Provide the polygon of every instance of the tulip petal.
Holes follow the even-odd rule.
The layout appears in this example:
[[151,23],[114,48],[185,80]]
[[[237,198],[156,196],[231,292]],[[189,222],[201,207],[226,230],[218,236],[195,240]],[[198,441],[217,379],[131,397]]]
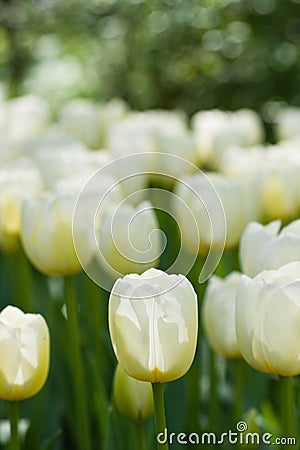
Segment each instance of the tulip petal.
[[6,324],[11,325],[24,318],[24,314],[19,308],[9,305],[7,307],[2,310],[0,315],[1,319],[2,322]]
[[274,372],[281,375],[290,376],[296,375],[300,373],[300,279],[281,288],[277,288],[267,300],[263,302],[262,321],[262,344],[265,355],[266,362]]
[[[264,261],[260,254],[261,249],[269,242],[273,242],[274,238],[278,233],[281,225],[281,221],[277,220],[265,226],[256,222],[252,222],[247,225],[241,237],[239,251],[239,255],[242,271],[249,276],[254,276],[262,270],[268,268],[263,265],[263,262],[261,266],[260,260]],[[255,240],[255,246],[252,244]]]
[[0,320],[0,370],[1,374],[0,391],[0,398],[2,389],[6,389],[12,383],[13,385],[18,374],[21,362],[21,354],[20,354],[18,330],[8,326]]
[[197,307],[197,297],[190,283],[183,276],[169,275],[159,270],[149,269],[140,276],[136,274],[131,274],[116,282],[111,293],[109,305],[109,325],[112,342],[117,358],[122,368],[130,375],[142,381],[161,382],[173,380],[181,376],[187,371],[193,360],[197,339],[197,324],[198,320]]
[[253,283],[251,279],[245,275],[242,275],[236,296],[236,317],[235,321],[236,325],[236,335],[239,347],[242,354],[245,359],[250,366],[258,370],[267,371],[263,362],[258,359],[259,347],[255,334],[258,326],[257,319],[261,294],[261,290],[263,286],[263,283]]
[[262,249],[257,260],[257,264],[258,270],[267,269],[276,269],[291,262],[300,260],[300,240],[299,236],[288,234],[280,236],[274,240],[267,243]]

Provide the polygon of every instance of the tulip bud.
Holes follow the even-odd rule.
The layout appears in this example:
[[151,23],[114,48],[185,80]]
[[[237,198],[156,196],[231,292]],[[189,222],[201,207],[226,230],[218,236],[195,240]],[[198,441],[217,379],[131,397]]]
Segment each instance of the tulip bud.
[[21,210],[24,199],[33,198],[41,192],[43,183],[41,173],[31,161],[24,158],[17,161],[12,164],[8,164],[0,169],[0,249],[6,252],[14,252],[19,249],[19,239],[21,224]]
[[[237,246],[243,230],[246,224],[251,220],[257,219],[259,215],[257,204],[257,199],[254,194],[253,185],[253,180],[247,177],[241,178],[230,178],[218,173],[210,173],[209,176],[205,176],[197,174],[184,178],[175,188],[175,193],[190,209],[195,218],[198,226],[200,237],[200,253],[206,253],[211,246],[213,249],[224,248],[224,244],[228,248]],[[191,227],[190,220],[185,208],[181,208],[181,202],[176,201],[174,205],[174,213],[176,218],[181,224],[180,228],[183,239],[183,243],[189,251],[194,249],[197,242],[195,236],[191,231]]]
[[17,401],[25,399],[34,396],[44,385],[48,374],[49,366],[49,359],[50,343],[48,327],[44,318],[39,314],[26,314],[16,307],[8,306],[0,313],[0,398],[4,400]]
[[[70,275],[80,271],[81,267],[74,246],[72,232],[72,225],[73,213],[76,199],[76,195],[57,195],[45,194],[40,196],[38,200],[24,202],[22,213],[21,240],[26,254],[34,266],[47,275]],[[85,245],[85,252],[88,260],[89,245]],[[82,221],[82,228],[86,224]]]
[[98,246],[100,251],[96,254],[104,268],[116,278],[121,275],[132,272],[141,273],[146,269],[157,265],[161,250],[161,243],[159,225],[151,205],[149,202],[142,202],[137,208],[124,204],[99,213],[99,230],[98,234],[99,242]]
[[197,305],[197,297],[192,285],[183,275],[169,275],[157,269],[149,269],[141,275],[131,274],[117,280],[114,285],[109,299],[109,326],[112,343],[116,356],[122,368],[131,376],[142,381],[157,382],[161,383],[174,380],[184,375],[189,369],[192,363],[196,349],[198,322]]
[[218,110],[200,111],[195,114],[192,119],[192,126],[194,131],[195,141],[201,159],[201,163],[214,169],[217,167],[218,160],[223,152],[228,148],[235,146],[250,147],[262,141],[263,137],[263,130],[262,123],[258,116],[255,112],[248,109],[241,109],[235,112]]
[[151,384],[131,377],[123,370],[118,363],[115,373],[113,387],[113,394],[114,402],[119,412],[126,417],[137,421],[146,419],[153,414],[153,397]]
[[99,113],[99,107],[94,103],[86,99],[73,99],[63,107],[61,111],[59,121],[61,126],[72,136],[77,138],[89,147],[94,149],[99,148],[101,144],[103,131],[101,125],[101,121]]
[[299,211],[298,198],[299,183],[298,180],[298,167],[296,174],[292,167],[289,163],[281,166],[274,170],[272,167],[264,171],[267,173],[262,173],[260,182],[261,186],[261,203],[262,213],[266,221],[277,219],[280,219],[287,222],[296,217]]
[[266,225],[255,222],[248,224],[243,233],[240,244],[239,255],[242,269],[245,274],[249,276],[254,276],[263,270],[276,269],[283,265],[299,260],[300,250],[300,220],[296,220],[285,227],[279,232],[281,221],[274,221]]
[[10,99],[7,103],[7,124],[6,131],[9,137],[19,143],[22,143],[27,140],[31,140],[43,134],[49,125],[50,121],[50,110],[48,104],[40,97],[33,95],[26,95]]
[[262,372],[273,373],[284,376],[292,376],[300,373],[300,328],[299,324],[300,300],[300,262],[294,262],[283,266],[276,270],[264,271],[260,273],[252,279],[243,274],[237,291],[236,302],[236,334],[241,353],[249,365]]
[[239,284],[241,274],[234,272],[227,277],[223,279],[214,276],[210,278],[205,294],[202,310],[203,325],[206,336],[213,350],[225,357],[232,358],[241,356],[236,337],[235,326],[235,312],[236,290]]
[[275,117],[275,135],[278,140],[286,140],[294,138],[299,136],[300,109],[299,107],[289,106],[291,107],[286,107],[280,108]]

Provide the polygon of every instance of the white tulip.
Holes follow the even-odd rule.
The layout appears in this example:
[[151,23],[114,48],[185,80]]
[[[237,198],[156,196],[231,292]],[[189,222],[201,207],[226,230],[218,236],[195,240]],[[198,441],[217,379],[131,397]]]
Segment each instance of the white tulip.
[[202,309],[202,315],[203,327],[209,343],[214,351],[228,358],[233,358],[241,356],[236,336],[235,325],[235,313],[236,291],[240,281],[241,274],[233,271],[230,275],[223,279],[215,276],[211,277],[205,292]]
[[264,372],[273,373],[285,376],[292,376],[300,373],[300,266],[300,262],[294,262],[283,266],[276,270],[261,272],[252,279],[245,275],[242,276],[236,295],[236,334],[240,350],[247,363],[255,369]]
[[165,382],[174,380],[184,375],[189,369],[192,363],[196,349],[198,325],[197,296],[190,282],[183,275],[169,275],[157,269],[149,269],[141,275],[131,274],[117,280],[112,290],[109,301],[109,329],[114,350],[119,363],[124,370],[131,376],[142,381],[157,382]]
[[[76,253],[73,240],[72,229],[73,214],[77,196],[69,194],[57,194],[44,193],[35,201],[26,201],[23,206],[22,213],[21,240],[26,254],[34,266],[42,272],[48,275],[69,275],[81,271],[81,266]],[[85,248],[85,255],[81,254],[81,259],[88,261],[92,253],[84,220],[84,214],[82,214],[81,232],[83,244],[81,250]]]
[[113,397],[114,403],[118,411],[124,416],[136,421],[144,420],[153,415],[153,397],[151,384],[148,382],[141,381],[131,377],[123,370],[119,364],[118,364],[115,371],[113,386]]
[[23,202],[27,199],[35,198],[41,191],[43,187],[43,182],[41,174],[37,167],[29,160],[25,159],[21,159],[0,169],[0,249],[6,252],[13,252],[17,250],[19,246],[19,240],[21,224],[21,211]]
[[[145,158],[144,165],[144,169],[152,178],[154,173],[164,173],[176,177],[182,174],[182,170],[186,170],[187,166],[192,171],[192,165],[180,164],[180,157],[194,164],[197,160],[197,156],[191,133],[187,127],[185,116],[177,112],[171,111],[148,111],[141,113],[132,113],[125,119],[111,126],[109,130],[107,146],[116,157],[124,156],[135,153],[144,154]],[[160,158],[160,154],[169,154],[179,157],[177,161],[173,158],[172,163],[166,158]],[[165,177],[165,180],[161,179],[164,183],[170,183],[170,178]]]
[[241,238],[239,251],[239,255],[242,271],[249,276],[254,276],[263,270],[277,269],[281,266],[294,261],[300,260],[300,220],[296,220],[279,231],[281,225],[280,221],[274,221],[266,225],[255,222],[250,223],[245,229]]
[[98,250],[95,255],[106,271],[112,275],[115,279],[122,275],[133,272],[141,273],[146,269],[157,265],[162,249],[161,234],[156,216],[149,202],[143,202],[135,208],[125,203],[101,210],[96,218],[99,222],[97,234]]
[[255,218],[259,218],[259,211],[257,205],[256,191],[253,184],[253,180],[248,178],[230,178],[220,174],[214,173],[209,173],[206,177],[197,175],[184,178],[177,185],[174,192],[182,202],[174,201],[174,214],[179,223],[180,228],[182,235],[183,243],[189,251],[197,248],[197,235],[191,232],[191,226],[190,219],[183,204],[189,208],[193,214],[198,227],[200,239],[200,251],[206,252],[211,243],[212,248],[220,248],[237,246],[243,230],[247,223]]
[[291,139],[295,137],[299,137],[300,135],[299,123],[300,123],[300,107],[284,107],[279,110],[276,115],[275,120],[275,134],[278,140],[286,140]]
[[7,101],[6,114],[7,112],[7,127],[6,131],[8,136],[15,141],[21,143],[25,140],[31,140],[43,134],[46,130],[50,123],[50,110],[48,104],[40,97],[33,95],[26,95],[24,96],[14,98]]
[[7,306],[0,314],[0,398],[5,400],[16,401],[25,399],[33,396],[42,388],[46,381],[49,369],[50,345],[49,331],[45,319],[39,314],[25,314],[18,308],[11,306]]
[[216,110],[199,111],[193,116],[192,121],[196,145],[201,163],[215,169],[217,166],[217,162],[222,155],[223,151],[233,146],[249,147],[257,144],[261,142],[263,137],[263,129],[261,121],[255,112],[247,109],[241,109],[235,112]]

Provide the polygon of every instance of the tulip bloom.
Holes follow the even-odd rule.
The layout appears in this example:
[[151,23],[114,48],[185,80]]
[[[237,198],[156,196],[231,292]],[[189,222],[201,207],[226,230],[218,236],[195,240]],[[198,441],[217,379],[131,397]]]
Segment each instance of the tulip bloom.
[[240,280],[241,274],[237,272],[233,272],[224,279],[214,276],[210,278],[205,294],[202,310],[203,326],[206,336],[210,344],[214,351],[228,358],[233,358],[241,356],[236,336],[235,325],[235,313],[236,291]]
[[12,306],[7,306],[0,314],[0,398],[4,400],[17,401],[25,399],[34,396],[43,386],[47,378],[49,367],[50,340],[48,327],[44,318],[39,314],[25,314],[19,309]]
[[[75,195],[67,194],[55,195],[45,194],[40,196],[38,200],[34,201],[26,201],[23,206],[22,213],[21,240],[26,254],[34,266],[47,275],[60,275],[64,276],[71,275],[80,271],[81,267],[74,246],[72,232],[72,225],[73,213],[76,199]],[[89,245],[85,245],[85,256],[89,259]],[[85,236],[84,227],[84,221],[82,220],[83,226],[81,231],[83,236]]]
[[113,207],[104,212],[100,211],[99,220],[100,224],[98,234],[99,243],[98,244],[99,251],[96,255],[98,259],[106,271],[116,278],[121,275],[132,272],[141,273],[146,269],[157,265],[162,250],[161,239],[161,235],[158,222],[152,206],[149,202],[143,202],[136,208],[125,204]]
[[24,158],[16,161],[1,168],[0,173],[0,249],[6,252],[14,252],[18,250],[19,246],[19,239],[21,224],[21,211],[23,202],[27,199],[34,198],[41,192],[43,185],[42,176],[38,168],[29,161]]
[[153,415],[153,397],[151,384],[149,383],[137,380],[131,377],[123,370],[119,364],[118,364],[116,368],[113,385],[113,394],[114,402],[119,412],[123,415],[133,420],[143,420]]
[[161,383],[174,380],[184,375],[189,369],[192,363],[196,349],[198,322],[197,305],[197,296],[190,282],[182,275],[169,275],[157,269],[149,269],[141,275],[131,274],[117,280],[113,287],[109,302],[109,326],[112,343],[116,356],[122,368],[131,376],[142,381],[157,382]]
[[236,335],[241,352],[247,363],[255,369],[264,372],[278,374],[284,376],[293,376],[300,373],[300,328],[299,324],[300,300],[300,262],[294,262],[283,266],[276,270],[262,272],[252,279],[243,274],[237,291],[236,302]]
[[287,107],[287,106],[280,109],[276,115],[275,120],[275,135],[278,140],[287,140],[299,137],[300,107],[291,106]]
[[266,225],[255,222],[251,222],[244,230],[240,243],[239,254],[242,270],[248,276],[254,276],[263,270],[267,270],[276,269],[283,265],[299,260],[300,254],[300,220],[296,220],[285,227],[279,232],[281,221],[274,221]]
[[211,167],[216,168],[220,155],[228,148],[236,146],[250,147],[261,142],[263,138],[263,128],[262,123],[259,117],[255,112],[248,109],[243,109],[233,112],[214,109],[207,111],[200,111],[195,114],[192,119],[192,125],[194,132],[196,146],[202,163]]
[[[174,203],[174,213],[175,217],[180,224],[180,229],[183,237],[182,244],[190,251],[194,251],[197,245],[197,235],[193,234],[191,228],[191,221],[189,216],[186,211],[188,206],[192,213],[198,226],[200,239],[200,252],[205,254],[208,250],[210,246],[214,249],[224,249],[224,243],[227,248],[235,247],[239,244],[239,240],[246,225],[250,220],[257,220],[259,216],[259,211],[257,205],[257,199],[254,193],[253,184],[253,180],[247,177],[241,178],[233,178],[227,177],[219,173],[210,173],[206,176],[197,174],[184,178],[175,186],[175,193],[182,201]],[[187,206],[182,208],[182,202]]]

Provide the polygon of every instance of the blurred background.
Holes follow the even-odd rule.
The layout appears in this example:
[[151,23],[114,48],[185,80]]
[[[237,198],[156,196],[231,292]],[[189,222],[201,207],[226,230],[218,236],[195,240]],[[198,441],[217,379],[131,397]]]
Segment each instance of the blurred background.
[[50,104],[54,113],[68,100],[75,97],[87,97],[99,102],[105,102],[116,97],[122,98],[134,109],[143,110],[156,108],[183,109],[189,116],[201,109],[219,108],[235,110],[244,107],[252,108],[261,114],[266,125],[278,104],[286,103],[292,106],[300,106],[300,0],[95,0],[70,0],[66,2],[58,0],[0,0],[0,79],[8,96],[22,95],[30,92],[44,97]]

